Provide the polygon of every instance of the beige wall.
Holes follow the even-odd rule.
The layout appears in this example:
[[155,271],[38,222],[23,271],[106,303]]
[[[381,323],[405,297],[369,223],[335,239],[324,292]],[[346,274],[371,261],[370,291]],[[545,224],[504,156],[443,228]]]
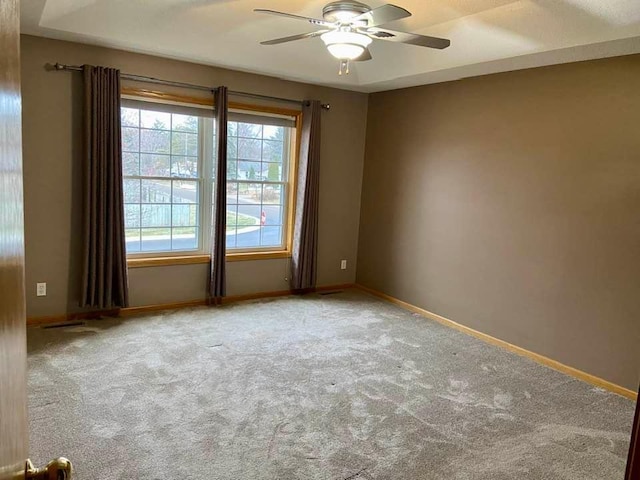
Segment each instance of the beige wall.
[[[292,98],[317,98],[332,105],[331,111],[323,113],[319,229],[319,285],[352,283],[355,278],[356,257],[367,104],[368,95],[280,80],[273,78],[80,44],[22,36],[22,70],[25,192],[27,312],[29,317],[56,315],[78,310],[81,220],[81,166],[80,162],[81,78],[78,73],[44,71],[44,63],[93,64],[116,67],[125,72],[205,85],[227,85],[229,89]],[[130,269],[131,305],[143,305],[204,299],[207,265],[179,266]],[[232,295],[288,289],[286,259],[228,263],[228,293]],[[35,297],[35,282],[47,282],[48,296]],[[349,268],[345,271],[340,270],[340,259],[349,260]]]
[[[88,63],[118,67],[127,72],[207,85],[227,84],[231,89],[296,98],[318,98],[333,105],[323,116],[319,262],[319,286],[354,282],[357,252],[359,282],[451,319],[633,389],[639,380],[640,304],[640,98],[640,55],[507,73],[371,95],[369,102],[366,161],[360,218],[360,203],[367,104],[367,95],[103,48],[22,36],[22,66],[26,237],[27,312],[30,317],[77,311],[80,234],[80,75],[44,71],[45,62]],[[207,265],[130,269],[131,298],[133,306],[204,299]],[[229,295],[288,289],[286,259],[228,263]],[[35,297],[35,282],[48,282],[48,297]],[[341,272],[338,261],[349,259],[349,269]]]
[[640,374],[640,55],[513,72],[371,95],[369,106],[357,279],[361,283],[481,331],[635,390]]

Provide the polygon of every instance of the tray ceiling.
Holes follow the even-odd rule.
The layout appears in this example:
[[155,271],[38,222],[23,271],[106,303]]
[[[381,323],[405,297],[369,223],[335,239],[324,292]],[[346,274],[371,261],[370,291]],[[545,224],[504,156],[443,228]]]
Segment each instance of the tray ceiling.
[[[451,39],[452,47],[441,51],[375,40],[370,49],[374,57],[372,61],[356,64],[349,76],[337,76],[338,62],[328,52],[319,38],[272,46],[261,46],[259,41],[315,30],[312,26],[302,22],[256,14],[253,8],[267,8],[319,18],[326,1],[274,0],[22,0],[22,33],[112,47],[346,89],[370,92],[394,89],[510,70],[640,52],[640,0],[394,0],[390,2],[412,11],[413,17],[389,24],[389,28]],[[379,0],[365,2],[373,8],[388,2]]]

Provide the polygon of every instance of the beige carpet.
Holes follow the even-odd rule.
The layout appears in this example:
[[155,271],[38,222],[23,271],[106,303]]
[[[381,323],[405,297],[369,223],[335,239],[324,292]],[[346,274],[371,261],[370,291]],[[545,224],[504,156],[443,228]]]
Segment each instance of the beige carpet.
[[65,328],[29,330],[29,373],[32,458],[38,466],[61,454],[75,462],[78,479],[376,479],[465,479],[598,480],[623,478],[634,403],[356,291],[338,294],[291,297],[211,308],[197,308],[126,320],[105,319]]

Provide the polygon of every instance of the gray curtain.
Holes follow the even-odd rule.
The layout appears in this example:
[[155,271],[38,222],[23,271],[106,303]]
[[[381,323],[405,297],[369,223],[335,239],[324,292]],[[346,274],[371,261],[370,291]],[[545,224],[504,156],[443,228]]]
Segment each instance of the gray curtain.
[[292,280],[291,287],[294,292],[301,293],[311,291],[315,288],[316,280],[319,192],[320,159],[321,121],[321,105],[318,100],[305,102],[303,110],[299,165],[298,169],[297,190],[292,252]]
[[84,143],[83,160],[84,178],[83,205],[84,217],[83,221],[84,247],[83,284],[81,306],[100,308],[128,307],[128,289],[124,226],[124,215],[120,112],[120,73],[115,69],[85,65],[83,69],[84,79]]
[[208,292],[209,304],[220,304],[222,299],[226,294],[226,271],[225,266],[226,244],[226,191],[227,169],[227,130],[228,108],[228,92],[227,87],[222,86],[217,88],[215,103],[215,113],[217,132],[217,160],[214,191],[214,197],[212,217],[212,229],[211,268]]

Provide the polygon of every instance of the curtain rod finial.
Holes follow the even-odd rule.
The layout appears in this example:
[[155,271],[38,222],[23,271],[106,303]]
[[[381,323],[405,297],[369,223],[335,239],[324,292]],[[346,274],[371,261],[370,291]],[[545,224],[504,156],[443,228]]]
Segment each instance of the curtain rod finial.
[[321,107],[326,110],[330,110],[331,106],[330,104],[322,104]]

